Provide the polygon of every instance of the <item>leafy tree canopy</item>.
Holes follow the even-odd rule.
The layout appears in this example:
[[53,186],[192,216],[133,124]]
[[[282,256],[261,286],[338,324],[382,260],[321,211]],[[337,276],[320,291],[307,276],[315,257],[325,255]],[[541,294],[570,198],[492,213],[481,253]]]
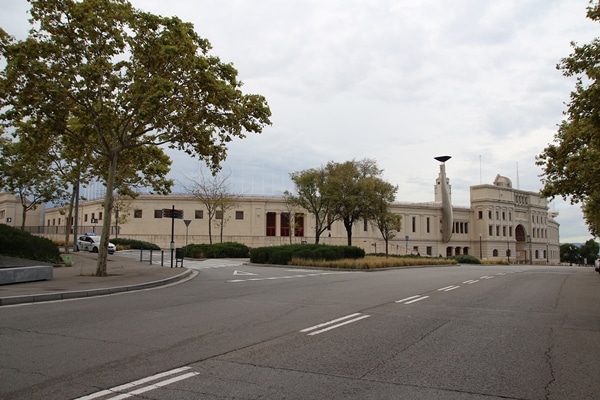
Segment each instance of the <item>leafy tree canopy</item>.
[[[575,77],[575,88],[571,93],[566,113],[566,118],[560,124],[553,143],[549,144],[537,158],[537,164],[543,168],[543,186],[542,195],[550,197],[560,196],[565,199],[570,198],[571,203],[583,203],[583,211],[591,233],[597,236],[600,231],[600,215],[592,205],[600,204],[600,137],[600,81],[600,41],[597,37],[589,44],[579,45],[572,42],[573,52],[567,57],[562,59],[557,68],[567,77]],[[600,4],[591,1],[587,11],[587,17],[594,21],[600,22]]]
[[[235,67],[210,54],[210,43],[196,34],[193,25],[174,17],[161,17],[135,9],[126,0],[31,0],[31,31],[24,41],[17,41],[0,28],[0,56],[7,65],[0,75],[0,119],[4,124],[18,129],[23,123],[32,126],[20,140],[26,139],[27,132],[44,132],[52,142],[65,135],[72,138],[71,142],[87,148],[102,160],[106,189],[102,237],[103,246],[98,257],[97,275],[105,275],[108,237],[114,200],[113,193],[117,184],[117,169],[120,162],[132,163],[134,169],[138,171],[140,159],[131,151],[164,144],[200,158],[216,171],[227,154],[227,144],[236,137],[243,138],[247,132],[260,133],[270,122],[270,110],[263,96],[242,93]],[[164,182],[166,190],[170,183]]]

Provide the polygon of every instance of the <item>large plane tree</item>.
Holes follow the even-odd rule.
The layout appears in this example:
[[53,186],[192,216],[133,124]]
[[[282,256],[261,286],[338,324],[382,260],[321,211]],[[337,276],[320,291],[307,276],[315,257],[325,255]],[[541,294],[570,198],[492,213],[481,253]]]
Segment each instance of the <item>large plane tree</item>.
[[[167,145],[198,157],[216,172],[226,156],[228,142],[249,132],[260,133],[270,122],[270,110],[264,96],[243,93],[236,68],[210,54],[211,44],[194,32],[194,26],[176,17],[162,17],[138,10],[125,0],[31,0],[31,29],[26,39],[18,41],[0,28],[0,61],[6,65],[0,76],[0,118],[5,125],[19,131],[20,124],[28,124],[53,136],[69,135],[77,145],[89,148],[92,153],[104,161],[105,170],[98,173],[106,185],[102,239],[96,275],[106,275],[107,245],[113,207],[117,167],[121,160],[136,160],[122,155],[151,146]],[[71,129],[71,120],[78,120],[78,130]],[[143,169],[143,165],[133,164],[135,168]],[[33,138],[19,137],[23,142]]]
[[[542,194],[549,197],[559,196],[570,199],[571,203],[583,203],[582,207],[590,232],[596,236],[600,235],[600,190],[600,121],[600,39],[596,38],[587,44],[579,45],[572,42],[573,52],[567,57],[562,59],[557,67],[566,77],[575,78],[575,88],[571,93],[564,119],[560,124],[553,142],[549,144],[537,158],[537,164],[543,168],[543,187]],[[587,17],[596,22],[600,22],[600,4],[593,2],[588,8]]]

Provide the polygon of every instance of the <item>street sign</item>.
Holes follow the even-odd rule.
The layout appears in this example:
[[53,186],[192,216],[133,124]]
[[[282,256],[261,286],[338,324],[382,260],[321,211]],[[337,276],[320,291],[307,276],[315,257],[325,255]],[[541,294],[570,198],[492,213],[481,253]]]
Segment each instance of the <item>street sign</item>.
[[162,217],[165,218],[169,218],[182,219],[184,218],[184,214],[183,210],[168,209],[164,208],[163,210],[162,208]]

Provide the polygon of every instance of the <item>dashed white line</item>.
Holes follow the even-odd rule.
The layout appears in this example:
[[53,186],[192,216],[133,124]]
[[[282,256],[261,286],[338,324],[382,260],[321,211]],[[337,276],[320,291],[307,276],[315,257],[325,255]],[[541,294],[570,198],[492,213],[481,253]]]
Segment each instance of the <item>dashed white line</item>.
[[73,400],[90,400],[120,393],[120,395],[111,398],[112,400],[123,399],[155,389],[200,374],[197,372],[191,372],[153,384],[141,388],[127,393],[121,393],[134,387],[172,375],[174,375],[191,369],[191,367],[182,367],[157,374],[131,382],[84,396]]
[[438,289],[438,291],[450,291],[460,288],[460,286],[449,286],[442,288]]
[[480,279],[491,279],[495,277],[493,276],[484,276],[480,277]]
[[[370,317],[370,315],[358,313],[355,313],[336,319],[301,330],[300,332],[304,333],[312,331],[314,332],[307,334],[310,336],[319,334],[342,326]],[[327,327],[326,328],[314,331],[315,330],[323,327]],[[343,320],[345,322],[339,322]]]
[[417,295],[415,296],[411,296],[411,297],[396,301],[396,303],[410,304],[429,298],[429,296],[425,296]]
[[473,284],[479,282],[479,280],[467,280],[469,281],[464,281],[463,284]]

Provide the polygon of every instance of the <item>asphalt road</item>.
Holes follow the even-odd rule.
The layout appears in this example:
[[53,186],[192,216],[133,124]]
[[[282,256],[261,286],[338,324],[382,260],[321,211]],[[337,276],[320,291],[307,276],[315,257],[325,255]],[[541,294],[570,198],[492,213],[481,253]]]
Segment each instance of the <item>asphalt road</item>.
[[351,272],[227,265],[205,264],[195,279],[175,286],[104,297],[28,305],[0,307],[0,399],[262,399],[596,399],[600,397],[600,276],[590,268],[529,266],[470,266],[405,269],[374,272]]

